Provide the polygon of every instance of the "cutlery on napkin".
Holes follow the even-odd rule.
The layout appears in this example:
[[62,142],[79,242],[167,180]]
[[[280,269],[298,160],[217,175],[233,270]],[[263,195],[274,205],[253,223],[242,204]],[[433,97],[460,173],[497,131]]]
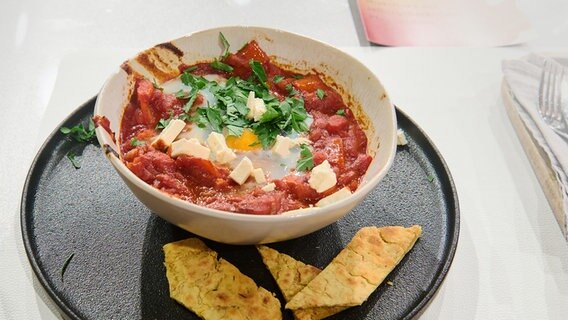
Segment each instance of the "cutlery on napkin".
[[552,170],[558,183],[562,200],[562,207],[564,218],[564,226],[561,226],[564,232],[564,236],[568,240],[567,224],[568,218],[568,144],[544,122],[538,110],[539,92],[539,88],[544,61],[549,58],[535,54],[531,54],[523,58],[503,61],[502,68],[505,80],[509,87],[512,95],[516,101],[516,108],[528,131],[547,156]]

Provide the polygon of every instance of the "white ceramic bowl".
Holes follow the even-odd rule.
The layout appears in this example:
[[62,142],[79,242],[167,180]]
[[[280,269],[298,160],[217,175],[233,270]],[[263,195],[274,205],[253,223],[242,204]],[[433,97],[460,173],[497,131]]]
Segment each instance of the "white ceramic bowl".
[[217,35],[222,32],[231,44],[231,50],[235,51],[254,38],[263,50],[276,61],[304,73],[314,70],[327,76],[337,84],[343,97],[353,103],[356,115],[369,120],[366,130],[368,141],[368,149],[374,158],[358,189],[349,197],[323,208],[311,208],[275,215],[255,215],[226,212],[202,207],[173,197],[147,184],[131,172],[119,158],[119,149],[110,135],[100,126],[96,131],[97,137],[108,159],[136,197],[154,213],[175,225],[198,235],[220,242],[232,244],[254,244],[281,241],[298,237],[318,230],[338,220],[351,211],[383,178],[392,164],[396,149],[396,121],[395,110],[385,90],[375,75],[356,59],[331,46],[303,36],[275,29],[239,26],[210,29],[192,34],[149,49],[141,53],[156,66],[158,70],[147,70],[135,57],[129,60],[110,77],[101,90],[93,113],[110,119],[111,131],[118,132],[123,110],[129,98],[132,80],[125,70],[131,68],[151,79],[155,78],[160,80],[175,72],[180,62],[189,65],[199,61],[212,60],[221,53]]

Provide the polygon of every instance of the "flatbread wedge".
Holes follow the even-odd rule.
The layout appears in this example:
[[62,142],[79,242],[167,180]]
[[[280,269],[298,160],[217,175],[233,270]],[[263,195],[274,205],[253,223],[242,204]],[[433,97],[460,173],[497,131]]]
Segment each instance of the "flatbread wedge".
[[231,319],[254,320],[267,320],[282,319],[279,300],[273,294],[261,287],[257,286],[253,280],[240,272],[235,266],[225,260],[217,258],[217,253],[209,248],[200,240],[195,237],[184,240],[167,244],[163,248],[165,256],[166,275],[169,283],[170,297],[189,309],[205,320]]
[[[266,246],[261,245],[256,247],[261,255],[263,261],[266,266],[275,280],[287,303],[314,278],[322,271],[319,268],[309,265],[295,259],[288,255],[279,252]],[[292,311],[296,320],[317,320],[325,318],[344,310],[347,307],[322,307],[318,308],[298,309]]]
[[285,308],[294,310],[321,307],[334,307],[341,306],[345,307],[361,305],[395,267],[413,246],[417,239],[421,236],[422,230],[420,226],[414,226],[407,228],[396,226],[386,227],[366,227],[359,230],[348,245],[333,259],[331,263],[288,302]]

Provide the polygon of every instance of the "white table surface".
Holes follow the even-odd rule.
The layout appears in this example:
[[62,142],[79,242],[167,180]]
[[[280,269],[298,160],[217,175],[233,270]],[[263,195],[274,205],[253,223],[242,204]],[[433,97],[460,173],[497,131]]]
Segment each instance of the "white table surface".
[[421,319],[568,319],[568,247],[505,112],[500,93],[502,59],[519,57],[530,52],[568,50],[568,3],[564,1],[516,1],[531,22],[536,36],[526,44],[497,48],[395,48],[371,47],[363,39],[354,1],[271,1],[249,0],[203,1],[170,1],[167,8],[159,1],[125,1],[109,0],[89,1],[67,0],[43,1],[7,0],[0,11],[0,92],[2,145],[0,174],[0,319],[60,319],[34,280],[22,244],[19,219],[20,196],[27,172],[37,150],[48,134],[77,106],[97,93],[107,75],[120,63],[139,49],[197,30],[215,26],[246,24],[281,28],[314,37],[339,47],[358,58],[377,74],[389,92],[393,101],[421,126],[432,139],[448,163],[457,187],[461,210],[461,230],[459,244],[452,267],[438,294],[422,315]]

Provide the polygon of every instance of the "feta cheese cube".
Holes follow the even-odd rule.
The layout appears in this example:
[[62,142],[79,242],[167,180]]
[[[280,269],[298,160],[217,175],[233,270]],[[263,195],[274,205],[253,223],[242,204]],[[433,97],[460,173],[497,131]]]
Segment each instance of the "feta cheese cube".
[[408,142],[404,133],[402,130],[403,129],[398,129],[397,132],[397,145],[398,145],[402,146],[407,145]]
[[227,147],[227,148],[221,150],[215,153],[216,161],[220,164],[226,164],[236,159],[236,155],[231,149]]
[[282,157],[286,157],[290,154],[290,150],[289,149],[293,146],[293,142],[290,138],[278,135],[275,143],[271,150],[273,152],[277,154]]
[[270,183],[266,185],[261,188],[263,191],[268,192],[275,190],[276,185],[274,183]]
[[324,207],[328,205],[332,204],[349,196],[352,194],[349,188],[345,187],[338,191],[319,200],[316,204],[317,207]]
[[264,113],[267,111],[264,101],[260,98],[255,98],[254,101],[254,113],[253,117],[255,121],[259,121]]
[[259,183],[264,183],[266,182],[266,178],[262,168],[256,168],[252,171],[252,175],[254,176],[256,182]]
[[248,96],[247,99],[247,106],[249,109],[249,111],[246,117],[249,119],[254,119],[254,121],[259,121],[264,113],[266,112],[266,107],[263,100],[260,98],[255,98],[255,93],[254,91],[250,91]]
[[253,165],[251,161],[251,160],[246,157],[244,157],[230,174],[229,177],[239,184],[240,185],[242,185],[248,178],[252,172],[253,170]]
[[216,153],[224,149],[228,149],[225,138],[222,134],[215,132],[211,132],[208,137],[207,140],[209,147],[214,153]]
[[246,117],[249,119],[253,119],[254,118],[255,102],[255,93],[254,91],[250,91],[248,96],[247,99],[247,104],[246,104],[249,109],[249,111]]
[[195,138],[188,139],[184,138],[176,141],[172,143],[171,148],[171,156],[176,157],[180,155],[188,155],[204,159],[209,159],[210,153],[210,149],[200,144],[200,142]]
[[308,181],[308,184],[319,193],[321,193],[327,190],[336,185],[337,181],[335,173],[327,160],[326,160],[319,165],[314,167],[311,172],[311,175]]
[[179,119],[171,120],[167,127],[163,129],[157,138],[151,144],[154,148],[162,150],[167,149],[185,127],[185,122]]
[[225,138],[222,134],[215,132],[211,132],[207,139],[207,143],[215,156],[215,161],[221,164],[225,164],[230,162],[236,159],[236,154],[227,146]]

